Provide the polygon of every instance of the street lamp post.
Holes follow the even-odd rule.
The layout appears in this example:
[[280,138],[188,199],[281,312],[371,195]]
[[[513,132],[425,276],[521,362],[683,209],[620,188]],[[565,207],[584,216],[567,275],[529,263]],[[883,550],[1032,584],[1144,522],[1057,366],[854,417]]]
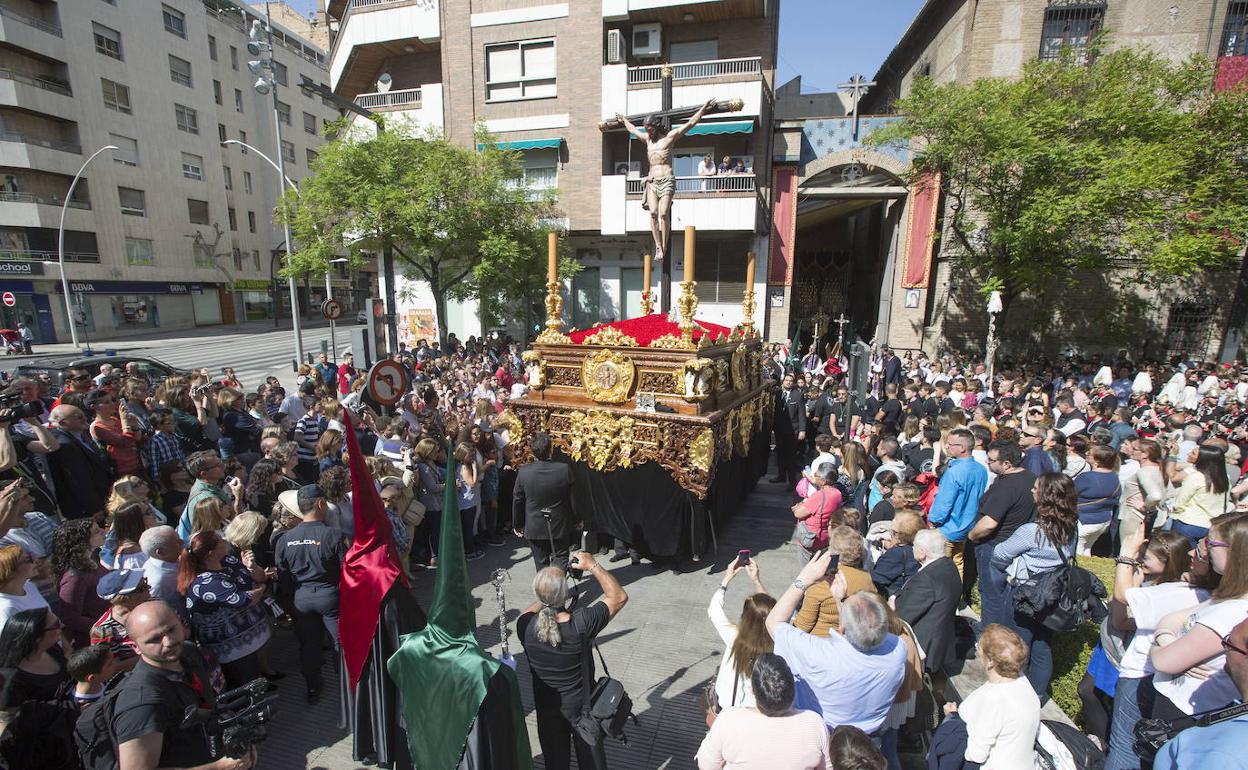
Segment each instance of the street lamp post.
[[[336,337],[336,322],[331,317],[330,322],[330,330],[331,334],[330,343],[332,360],[337,364]],[[326,269],[325,280],[326,300],[332,299],[332,287],[330,270]],[[349,260],[345,258],[338,258],[330,260],[330,264],[339,264],[348,262]]]
[[69,203],[78,182],[89,164],[98,156],[108,150],[117,151],[119,147],[112,145],[106,145],[95,152],[86,159],[71,182],[62,204],[58,234],[58,259],[68,324],[70,329],[72,343],[75,349],[79,347],[76,325],[72,309],[68,282],[65,270],[64,245],[65,219]]
[[999,291],[992,291],[988,302],[987,311],[989,315],[988,337],[986,345],[985,362],[988,386],[993,389],[993,382],[995,363],[995,358],[998,345],[998,332],[996,326],[999,314],[1003,311],[1002,299]]

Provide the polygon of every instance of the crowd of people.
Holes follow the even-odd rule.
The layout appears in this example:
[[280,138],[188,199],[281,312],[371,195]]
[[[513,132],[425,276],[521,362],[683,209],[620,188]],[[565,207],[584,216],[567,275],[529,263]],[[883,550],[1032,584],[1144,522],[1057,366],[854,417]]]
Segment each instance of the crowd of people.
[[[1248,376],[1229,366],[1067,361],[1002,365],[992,377],[980,363],[878,351],[862,396],[851,398],[845,358],[771,345],[764,362],[775,393],[775,483],[791,486],[796,579],[773,597],[748,551],[731,564],[707,609],[725,652],[707,692],[707,733],[695,761],[700,768],[899,768],[901,753],[928,745],[934,757],[1004,768],[1030,766],[1053,673],[1052,629],[1042,617],[1017,611],[1018,600],[1088,553],[1116,557],[1101,638],[1080,688],[1089,732],[1116,768],[1177,766],[1178,753],[1221,760],[1221,746],[1246,730],[1243,718],[1182,730],[1152,757],[1137,754],[1135,724],[1220,710],[1248,694],[1248,477],[1242,475]],[[215,757],[202,729],[183,724],[187,706],[212,709],[217,693],[244,686],[278,689],[289,674],[269,652],[276,634],[293,633],[299,645],[298,684],[309,704],[321,699],[324,656],[337,640],[338,576],[354,527],[346,432],[353,430],[383,504],[403,570],[410,576],[438,568],[438,532],[446,515],[463,529],[464,557],[472,561],[516,535],[528,541],[538,568],[533,602],[516,624],[532,676],[541,748],[548,768],[607,767],[602,741],[585,741],[575,729],[593,673],[593,641],[629,600],[609,569],[576,545],[584,515],[571,506],[571,474],[544,433],[528,437],[535,461],[515,467],[508,400],[527,393],[519,347],[505,340],[456,340],[421,344],[392,357],[409,372],[413,388],[386,418],[369,400],[351,356],[304,365],[287,390],[276,377],[244,385],[230,368],[150,381],[135,367],[69,370],[60,387],[48,377],[7,382],[0,423],[0,762],[9,767],[80,767],[73,734],[87,708],[108,713],[103,739],[127,769],[166,767],[247,768],[256,755]],[[934,718],[959,655],[959,615],[975,593],[981,621],[973,648],[988,681]],[[567,579],[574,570],[596,579],[602,600],[580,607]],[[727,586],[744,572],[754,588],[734,622],[725,603]],[[612,561],[641,558],[627,543],[616,542]],[[447,452],[456,459],[455,477],[446,478]]]
[[[134,366],[67,370],[59,387],[52,376],[7,381],[0,413],[0,649],[0,768],[80,768],[84,721],[125,770],[172,767],[247,768],[256,756],[214,756],[205,728],[182,725],[187,706],[212,710],[217,694],[243,686],[277,689],[290,673],[270,651],[276,634],[293,633],[299,648],[297,672],[308,704],[322,698],[325,653],[338,643],[338,576],[354,531],[351,482],[345,455],[346,431],[354,430],[385,509],[403,569],[411,576],[436,568],[441,516],[450,515],[463,528],[466,558],[476,560],[513,530],[510,501],[517,473],[511,464],[509,398],[526,393],[518,347],[504,340],[459,342],[452,334],[446,345],[422,343],[393,357],[408,370],[414,389],[388,418],[363,394],[363,375],[348,353],[336,364],[325,355],[300,369],[288,391],[276,377],[244,385],[229,367],[150,381]],[[448,450],[458,459],[457,477],[446,479]],[[108,719],[81,720],[92,707]]]
[[[829,731],[852,726],[864,731],[890,768],[901,767],[898,746],[927,747],[931,767],[1031,768],[1043,736],[1039,710],[1050,695],[1056,620],[1033,606],[1049,587],[1070,582],[1079,556],[1114,556],[1116,571],[1111,594],[1090,586],[1082,604],[1102,635],[1080,687],[1089,740],[1112,768],[1193,767],[1210,758],[1220,767],[1243,767],[1244,758],[1223,743],[1248,739],[1248,720],[1231,708],[1248,692],[1248,485],[1241,450],[1247,443],[1248,373],[1234,367],[1193,362],[1133,364],[1125,360],[1007,363],[991,376],[983,363],[874,350],[860,397],[850,397],[849,361],[835,352],[800,355],[786,344],[768,346],[767,374],[779,383],[774,420],[777,475],[770,481],[792,485],[799,572],[792,585],[774,599],[763,589],[756,564],[738,561],[726,572],[722,590],[742,568],[756,583],[736,625],[727,620],[721,591],[710,601],[709,616],[728,646],[714,688],[714,709],[751,708],[764,715],[750,661],[772,652],[784,660],[796,683],[793,708],[821,714]],[[924,695],[945,700],[947,677],[956,664],[960,615],[977,593],[980,607],[974,653],[986,672],[987,682],[958,702],[947,702],[939,728],[924,714]],[[700,767],[775,767],[711,728],[699,757]],[[807,740],[798,722],[779,736],[780,722],[733,717],[731,730],[750,732],[768,747]],[[1137,743],[1136,727],[1147,719],[1169,726],[1157,755]],[[785,767],[838,767],[812,754]],[[1212,712],[1218,724],[1196,728],[1191,717]]]

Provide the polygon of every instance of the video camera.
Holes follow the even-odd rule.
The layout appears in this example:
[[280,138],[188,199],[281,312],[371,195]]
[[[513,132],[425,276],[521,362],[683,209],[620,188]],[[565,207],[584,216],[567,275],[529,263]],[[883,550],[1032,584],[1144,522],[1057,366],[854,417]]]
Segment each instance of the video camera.
[[183,723],[184,728],[198,725],[203,727],[208,741],[211,756],[215,759],[226,757],[241,758],[247,755],[251,747],[267,739],[267,723],[271,721],[276,708],[277,695],[269,692],[267,679],[258,678],[238,688],[221,693],[217,699],[217,708],[213,710],[188,707]]
[[14,423],[28,417],[38,417],[42,412],[42,405],[34,402],[28,403],[21,401],[21,393],[12,393],[8,394],[0,394],[0,423]]

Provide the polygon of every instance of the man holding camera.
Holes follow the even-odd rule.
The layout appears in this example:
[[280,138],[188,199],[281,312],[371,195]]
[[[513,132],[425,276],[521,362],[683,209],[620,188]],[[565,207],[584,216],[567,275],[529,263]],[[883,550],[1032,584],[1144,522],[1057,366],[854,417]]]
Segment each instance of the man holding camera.
[[184,626],[170,607],[163,602],[153,601],[138,606],[127,618],[127,627],[142,659],[122,683],[112,705],[111,738],[116,744],[119,770],[157,770],[161,768],[185,768],[189,770],[247,770],[255,764],[256,754],[254,746],[241,758],[223,757],[214,761],[206,732],[202,725],[185,726],[188,708],[215,710],[215,697],[202,656],[194,645],[186,643]]

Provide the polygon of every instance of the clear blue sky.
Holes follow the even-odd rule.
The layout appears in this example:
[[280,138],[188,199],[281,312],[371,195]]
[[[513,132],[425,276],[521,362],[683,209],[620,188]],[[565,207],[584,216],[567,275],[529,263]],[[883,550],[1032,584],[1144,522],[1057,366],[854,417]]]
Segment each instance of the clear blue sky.
[[[833,90],[855,73],[872,76],[921,7],[922,0],[781,0],[780,51],[777,84],[782,84],[798,74],[802,75],[804,91]],[[292,6],[309,14],[316,6],[318,0],[287,0]]]

